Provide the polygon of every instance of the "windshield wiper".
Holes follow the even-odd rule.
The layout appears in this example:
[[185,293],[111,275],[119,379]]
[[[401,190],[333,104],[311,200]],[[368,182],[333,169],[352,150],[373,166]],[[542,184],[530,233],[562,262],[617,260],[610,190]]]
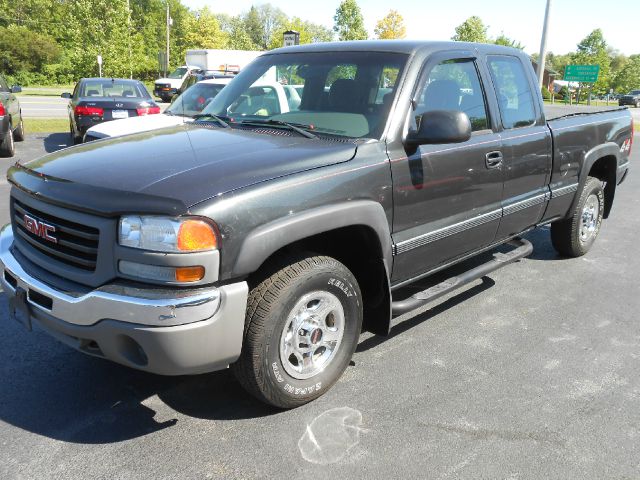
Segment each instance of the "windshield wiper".
[[206,114],[198,114],[193,116],[194,120],[200,120],[206,118],[210,118],[214,120],[219,123],[222,127],[226,128],[230,128],[230,125],[220,117],[214,114],[208,113]]
[[270,119],[268,120],[248,120],[240,122],[241,124],[248,125],[254,124],[261,125],[271,125],[282,126],[294,131],[307,138],[313,139],[317,139],[319,137],[306,129],[314,129],[311,125],[298,124],[294,124],[287,122],[279,120]]

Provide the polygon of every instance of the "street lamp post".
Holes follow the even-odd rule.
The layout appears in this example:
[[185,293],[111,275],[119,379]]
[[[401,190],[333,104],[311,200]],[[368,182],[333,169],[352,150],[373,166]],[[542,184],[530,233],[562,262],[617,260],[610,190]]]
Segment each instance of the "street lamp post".
[[541,41],[540,51],[538,61],[538,67],[537,71],[538,81],[539,88],[542,88],[543,79],[546,61],[546,53],[547,35],[550,18],[551,5],[552,1],[551,0],[547,0],[544,22]]

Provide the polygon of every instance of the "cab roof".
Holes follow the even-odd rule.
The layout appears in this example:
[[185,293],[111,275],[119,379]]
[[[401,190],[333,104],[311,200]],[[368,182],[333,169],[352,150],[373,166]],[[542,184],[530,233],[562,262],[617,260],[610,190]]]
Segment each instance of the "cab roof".
[[516,48],[501,46],[493,44],[486,44],[465,42],[441,41],[399,40],[364,40],[360,41],[329,42],[307,44],[280,48],[267,52],[263,55],[279,53],[318,52],[351,51],[385,52],[413,54],[419,51],[430,53],[455,50],[474,50],[482,53],[511,54],[521,55],[522,51]]

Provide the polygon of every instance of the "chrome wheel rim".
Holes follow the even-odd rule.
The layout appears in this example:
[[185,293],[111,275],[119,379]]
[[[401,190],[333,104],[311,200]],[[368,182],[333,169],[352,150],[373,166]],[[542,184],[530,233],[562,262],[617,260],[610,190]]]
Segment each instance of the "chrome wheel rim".
[[295,304],[288,317],[280,339],[280,359],[284,369],[292,377],[298,379],[308,379],[324,371],[334,358],[341,344],[344,335],[345,319],[344,310],[340,301],[336,296],[329,292],[323,291],[315,291],[305,295]]
[[597,230],[599,217],[600,203],[597,195],[591,194],[587,199],[583,208],[581,217],[580,236],[581,243],[585,243],[595,236]]

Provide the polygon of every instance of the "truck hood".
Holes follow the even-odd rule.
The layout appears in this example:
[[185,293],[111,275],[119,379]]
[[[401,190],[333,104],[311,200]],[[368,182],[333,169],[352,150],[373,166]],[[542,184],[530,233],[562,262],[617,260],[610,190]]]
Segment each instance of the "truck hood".
[[143,132],[168,127],[180,125],[184,123],[193,121],[192,118],[178,115],[158,114],[149,115],[133,117],[101,123],[92,127],[87,130],[87,135],[97,138],[105,138]]
[[206,127],[192,123],[148,132],[96,141],[62,150],[23,165],[20,169],[35,172],[39,178],[59,181],[92,187],[97,191],[119,191],[173,199],[188,207],[210,198],[265,181],[315,168],[347,161],[354,157],[357,146],[353,143],[264,133],[230,128]]

